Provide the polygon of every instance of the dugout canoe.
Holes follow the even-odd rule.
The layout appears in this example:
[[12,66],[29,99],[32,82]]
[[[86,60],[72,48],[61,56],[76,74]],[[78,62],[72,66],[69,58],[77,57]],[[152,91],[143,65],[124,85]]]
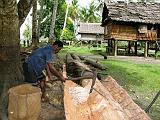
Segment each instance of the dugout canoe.
[[[66,120],[151,120],[145,112],[136,104],[133,101],[129,96],[125,90],[117,84],[115,80],[110,78],[106,78],[104,83],[101,83],[97,78],[94,86],[94,90],[89,94],[90,87],[92,83],[92,79],[88,79],[82,80],[82,86],[80,86],[73,82],[69,80],[64,83],[64,105]],[[119,87],[115,87],[116,84]],[[109,83],[111,84],[106,84]],[[112,84],[115,83],[114,85]],[[109,86],[112,85],[114,86]],[[123,94],[122,96],[120,95]]]

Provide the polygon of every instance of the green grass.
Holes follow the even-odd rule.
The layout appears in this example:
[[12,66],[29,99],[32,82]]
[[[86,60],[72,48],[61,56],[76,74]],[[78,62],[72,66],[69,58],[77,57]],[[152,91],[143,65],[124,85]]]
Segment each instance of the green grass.
[[60,52],[59,54],[62,56],[66,55],[66,53],[74,53],[83,55],[88,54],[86,55],[96,54],[100,51],[104,51],[105,48],[95,47],[90,47],[90,48],[87,46],[78,47],[76,46],[64,46],[64,47]]
[[[160,90],[160,65],[150,64],[139,64],[131,62],[116,60],[104,60],[106,61],[100,61],[108,68],[107,71],[102,71],[106,73],[107,73],[113,77],[124,89],[126,89],[132,98],[135,98],[136,95],[136,97],[135,101],[141,108],[146,109],[154,97],[156,93]],[[159,98],[154,104],[152,107],[152,112],[149,114],[152,119],[155,120],[160,120],[160,115],[159,117],[160,109],[160,96]]]
[[160,86],[160,65],[146,64],[138,64],[131,62],[122,61],[116,60],[108,60],[106,61],[102,61],[103,64],[108,67],[108,70],[106,72],[117,80],[122,85],[127,87],[128,88],[133,88],[141,92],[145,93],[147,91],[152,91],[159,90]]

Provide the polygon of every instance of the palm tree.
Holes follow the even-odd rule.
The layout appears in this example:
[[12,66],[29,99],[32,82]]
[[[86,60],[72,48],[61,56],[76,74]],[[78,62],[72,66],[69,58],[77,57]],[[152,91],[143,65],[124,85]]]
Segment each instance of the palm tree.
[[20,61],[20,41],[19,20],[17,11],[17,4],[16,0],[1,0],[0,3],[0,18],[4,18],[0,20],[2,24],[0,24],[0,67],[0,91],[0,119],[3,120],[7,120],[6,114],[7,112],[7,108],[8,98],[7,100],[8,94],[7,95],[8,91],[9,88],[18,84],[23,81],[23,80]]
[[56,19],[57,11],[58,4],[58,0],[54,0],[53,2],[53,6],[52,19],[50,29],[49,39],[49,43],[53,43],[53,40],[55,40],[54,30],[55,26]]
[[24,23],[25,19],[27,16],[32,6],[32,4],[33,0],[27,1],[29,0],[20,0],[17,5],[18,9],[19,22],[19,26],[20,26]]
[[87,7],[83,7],[80,9],[79,18],[80,16],[80,21],[83,22],[92,22],[90,23],[96,22],[100,22],[100,15],[98,14],[99,8],[95,2],[93,0],[89,5],[88,9]]
[[78,0],[73,0],[72,3],[71,8],[70,6],[70,11],[71,11],[70,15],[72,19],[72,21],[74,28],[74,33],[76,36],[77,25],[78,27],[77,23],[78,25],[78,11],[77,13],[78,9]]
[[68,2],[66,10],[65,19],[62,31],[60,38],[61,41],[63,38],[64,32],[66,25],[68,13],[69,5],[69,4]]
[[37,12],[38,16],[38,26],[37,31],[38,33],[37,32],[38,38],[39,40],[40,36],[41,23],[43,16],[43,10],[44,4],[44,0],[40,0],[38,1],[40,5],[40,10]]
[[37,0],[33,0],[33,6],[32,19],[32,46],[38,47],[37,46],[39,42],[38,38],[38,34],[37,29],[38,29],[37,18]]

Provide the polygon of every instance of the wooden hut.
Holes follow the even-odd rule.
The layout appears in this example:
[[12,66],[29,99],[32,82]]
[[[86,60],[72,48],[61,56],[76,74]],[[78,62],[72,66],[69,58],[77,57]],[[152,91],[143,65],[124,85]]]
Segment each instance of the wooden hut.
[[105,28],[101,27],[101,23],[80,23],[79,32],[77,33],[81,35],[80,41],[83,42],[88,42],[92,44],[93,43],[99,43],[97,42],[101,43],[104,38],[104,29]]
[[127,46],[128,50],[128,54],[130,52],[131,44],[129,43],[134,43],[135,53],[137,56],[137,42],[143,42],[145,43],[144,52],[145,57],[147,57],[149,43],[156,43],[160,38],[160,4],[156,3],[137,3],[111,2],[107,2],[107,0],[105,0],[104,5],[102,16],[102,25],[104,28],[104,39],[109,41],[108,42],[108,48],[110,48],[114,51],[114,55],[116,56],[118,47],[117,45],[119,41],[128,41],[128,45]]

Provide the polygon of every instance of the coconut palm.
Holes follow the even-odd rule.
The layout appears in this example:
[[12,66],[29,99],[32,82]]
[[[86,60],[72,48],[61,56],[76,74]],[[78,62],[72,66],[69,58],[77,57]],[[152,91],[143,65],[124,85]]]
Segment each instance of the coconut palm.
[[96,22],[100,22],[100,17],[99,12],[98,14],[99,9],[97,5],[98,4],[94,2],[96,1],[92,1],[89,5],[88,9],[87,7],[83,7],[80,9],[79,16],[81,22],[92,22],[90,23]]
[[49,43],[53,43],[53,40],[55,40],[55,37],[54,32],[56,19],[57,11],[58,4],[58,0],[53,0],[53,5],[52,18],[50,29],[49,39]]
[[0,18],[4,18],[0,20],[2,24],[0,24],[0,67],[0,91],[0,119],[3,120],[7,120],[7,115],[6,117],[7,109],[7,105],[8,89],[11,87],[16,85],[20,83],[20,81],[23,81],[22,73],[21,69],[20,58],[20,40],[19,21],[19,17],[17,11],[17,4],[16,0],[1,0],[0,3]]

